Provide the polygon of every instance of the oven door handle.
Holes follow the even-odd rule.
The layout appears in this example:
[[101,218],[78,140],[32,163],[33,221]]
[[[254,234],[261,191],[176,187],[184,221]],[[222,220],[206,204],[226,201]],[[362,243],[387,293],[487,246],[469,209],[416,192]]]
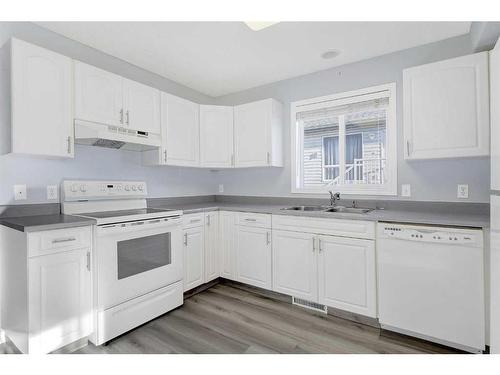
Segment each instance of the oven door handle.
[[167,230],[180,226],[181,222],[181,218],[177,218],[171,219],[166,218],[164,219],[157,219],[125,223],[108,224],[97,226],[98,233],[109,233],[130,232],[141,231],[158,228],[164,228]]

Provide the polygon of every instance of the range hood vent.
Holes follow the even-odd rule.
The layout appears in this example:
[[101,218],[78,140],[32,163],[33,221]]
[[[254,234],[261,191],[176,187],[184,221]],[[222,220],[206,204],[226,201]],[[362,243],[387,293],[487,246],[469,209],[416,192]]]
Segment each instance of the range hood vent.
[[101,124],[78,120],[75,120],[75,143],[80,144],[101,147],[137,151],[143,151],[155,149],[161,146],[161,138],[160,134],[152,133],[125,128]]

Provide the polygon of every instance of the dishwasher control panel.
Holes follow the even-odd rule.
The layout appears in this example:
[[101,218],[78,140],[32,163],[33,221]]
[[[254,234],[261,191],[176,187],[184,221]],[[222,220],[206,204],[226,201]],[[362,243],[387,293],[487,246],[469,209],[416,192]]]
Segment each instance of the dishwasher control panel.
[[386,223],[379,223],[378,235],[387,238],[391,238],[409,241],[440,243],[480,246],[482,245],[482,230],[466,229],[459,229],[443,227],[421,226],[405,225]]

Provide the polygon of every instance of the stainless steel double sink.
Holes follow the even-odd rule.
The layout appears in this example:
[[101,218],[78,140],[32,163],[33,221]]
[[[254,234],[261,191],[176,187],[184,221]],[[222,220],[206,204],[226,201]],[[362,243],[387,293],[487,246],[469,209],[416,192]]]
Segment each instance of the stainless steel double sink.
[[374,209],[363,208],[359,208],[339,206],[291,206],[293,207],[288,207],[281,209],[284,210],[293,211],[314,212],[337,213],[347,213],[362,214],[366,214]]

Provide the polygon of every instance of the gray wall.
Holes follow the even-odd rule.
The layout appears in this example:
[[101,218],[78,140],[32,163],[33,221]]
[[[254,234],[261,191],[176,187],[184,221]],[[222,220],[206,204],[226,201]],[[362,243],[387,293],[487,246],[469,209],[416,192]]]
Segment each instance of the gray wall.
[[[0,205],[50,202],[46,198],[46,185],[59,184],[62,179],[72,178],[93,179],[132,179],[145,180],[148,184],[150,197],[160,197],[205,194],[215,194],[214,174],[209,171],[189,168],[161,167],[145,167],[141,165],[140,153],[127,151],[102,149],[94,147],[76,146],[74,160],[50,160],[41,158],[12,155],[0,155]],[[16,37],[115,73],[187,99],[202,103],[212,103],[212,98],[89,47],[27,22],[0,22],[0,45],[4,44],[10,37]],[[28,184],[28,201],[13,201],[13,184]]]
[[[219,184],[224,184],[224,195],[297,196],[291,193],[290,134],[290,102],[298,100],[337,93],[392,82],[397,82],[398,163],[398,191],[401,184],[411,184],[412,200],[429,201],[457,201],[457,184],[469,184],[469,202],[489,202],[489,158],[475,158],[448,160],[418,161],[407,162],[403,160],[402,105],[402,72],[404,68],[468,54],[473,52],[473,44],[469,35],[465,35],[434,43],[307,75],[278,82],[215,99],[217,104],[233,105],[270,97],[274,98],[284,103],[285,135],[284,133],[285,163],[284,168],[265,168],[224,171],[218,172],[216,178]],[[400,196],[391,199],[402,199]]]
[[[0,155],[0,205],[20,203],[46,203],[45,185],[58,184],[64,178],[83,178],[144,179],[148,183],[151,197],[177,196],[216,193],[218,183],[224,184],[224,195],[295,196],[290,193],[290,162],[289,105],[292,101],[351,90],[396,81],[398,90],[398,128],[402,126],[402,68],[471,53],[479,43],[476,38],[474,44],[468,35],[371,59],[279,82],[214,99],[171,81],[30,23],[0,22],[0,46],[10,37],[14,36],[171,93],[200,103],[237,104],[263,98],[273,97],[285,103],[285,167],[234,170],[213,172],[199,169],[164,167],[142,167],[139,153],[77,146],[74,160],[51,160],[10,155]],[[471,159],[436,161],[405,162],[399,149],[398,174],[398,184],[409,183],[412,187],[412,200],[443,201],[456,201],[456,183],[469,183],[471,202],[487,202],[489,191],[489,159]],[[12,184],[28,184],[28,201],[12,201]],[[401,129],[398,136],[401,144],[402,134]]]

